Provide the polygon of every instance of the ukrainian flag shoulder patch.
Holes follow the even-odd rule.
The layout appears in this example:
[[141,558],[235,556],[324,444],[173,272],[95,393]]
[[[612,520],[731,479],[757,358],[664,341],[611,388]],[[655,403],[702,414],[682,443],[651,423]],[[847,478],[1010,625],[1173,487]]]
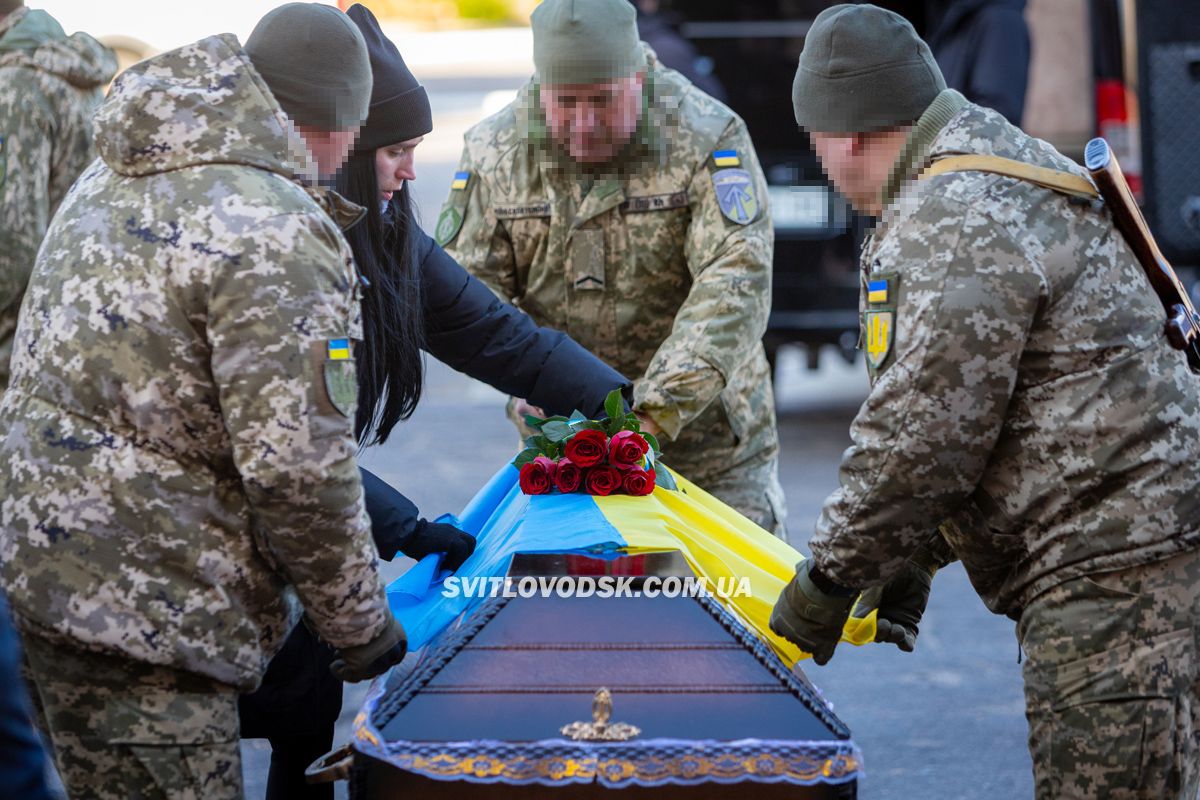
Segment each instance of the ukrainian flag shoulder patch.
[[328,340],[327,345],[327,354],[328,360],[334,361],[347,360],[351,358],[350,343],[348,339],[342,338]]
[[470,178],[470,171],[460,171],[455,173],[451,186],[452,190],[461,190],[467,188]]
[[889,301],[890,293],[889,281],[887,279],[869,280],[868,287],[868,295],[867,300],[871,303],[885,303]]
[[712,156],[715,166],[720,167],[735,167],[740,165],[740,159],[736,150],[719,150],[713,152]]

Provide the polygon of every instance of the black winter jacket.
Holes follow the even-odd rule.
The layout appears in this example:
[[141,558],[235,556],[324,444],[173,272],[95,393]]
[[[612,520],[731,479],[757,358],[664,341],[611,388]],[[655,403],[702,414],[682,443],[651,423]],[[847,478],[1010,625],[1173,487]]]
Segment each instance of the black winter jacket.
[[[513,396],[523,397],[549,414],[568,414],[577,409],[595,418],[602,412],[605,397],[614,388],[630,389],[629,381],[562,332],[537,326],[529,316],[497,298],[483,283],[469,274],[429,236],[414,225],[415,245],[424,298],[427,353],[457,370]],[[405,541],[413,534],[420,517],[414,504],[380,478],[360,468],[374,538],[381,557],[388,561],[405,548]]]

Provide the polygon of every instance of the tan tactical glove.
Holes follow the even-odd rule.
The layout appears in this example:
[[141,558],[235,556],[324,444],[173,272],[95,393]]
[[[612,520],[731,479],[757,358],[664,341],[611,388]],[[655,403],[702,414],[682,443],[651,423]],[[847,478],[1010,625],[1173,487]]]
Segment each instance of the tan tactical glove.
[[855,591],[834,584],[815,570],[812,560],[805,560],[798,565],[796,575],[785,587],[773,609],[769,624],[772,631],[810,653],[817,665],[823,665],[831,659],[854,601]]
[[388,623],[376,637],[367,643],[338,650],[338,657],[330,666],[330,671],[341,680],[352,683],[369,679],[383,673],[390,667],[402,661],[407,651],[407,641],[404,629],[400,622],[389,615]]

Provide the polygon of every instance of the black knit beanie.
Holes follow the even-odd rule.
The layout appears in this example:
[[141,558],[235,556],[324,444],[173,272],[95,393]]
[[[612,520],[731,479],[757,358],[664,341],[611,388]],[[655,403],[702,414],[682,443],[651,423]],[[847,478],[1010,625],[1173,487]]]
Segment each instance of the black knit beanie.
[[349,9],[347,14],[360,30],[367,44],[373,77],[373,85],[368,117],[355,146],[356,152],[366,152],[429,134],[433,129],[431,109],[426,92],[407,67],[397,48],[383,33],[375,16],[364,5],[356,4]]

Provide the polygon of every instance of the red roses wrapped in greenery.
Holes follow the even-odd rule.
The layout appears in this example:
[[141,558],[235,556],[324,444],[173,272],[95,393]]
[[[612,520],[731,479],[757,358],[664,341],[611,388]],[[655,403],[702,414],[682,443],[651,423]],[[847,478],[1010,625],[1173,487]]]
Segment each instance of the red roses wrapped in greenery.
[[656,471],[660,451],[657,440],[650,433],[642,433],[637,415],[625,412],[619,390],[614,390],[605,401],[606,419],[591,420],[577,410],[571,417],[556,416],[545,419],[529,416],[524,420],[539,433],[526,439],[526,447],[512,463],[520,469],[519,484],[525,494],[571,493],[580,492],[598,496],[617,494],[644,496],[651,494],[657,485],[669,489],[676,488],[668,470]]

